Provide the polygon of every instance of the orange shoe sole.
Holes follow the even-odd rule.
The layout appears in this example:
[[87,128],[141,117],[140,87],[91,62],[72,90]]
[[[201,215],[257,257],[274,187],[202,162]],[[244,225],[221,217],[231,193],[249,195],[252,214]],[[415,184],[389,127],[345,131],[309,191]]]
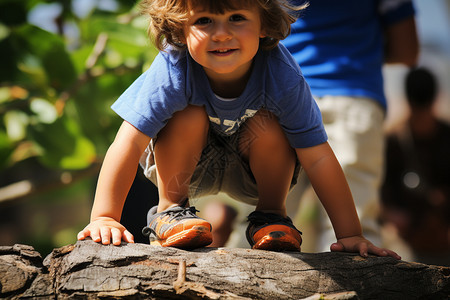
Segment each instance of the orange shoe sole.
[[157,240],[151,241],[150,245],[155,245],[165,247],[173,247],[183,249],[194,249],[204,247],[212,243],[212,234],[209,227],[201,226],[194,226],[194,227],[184,230],[171,236],[164,240]]
[[301,239],[300,241],[293,236],[282,231],[273,231],[268,233],[258,240],[252,248],[260,250],[279,251],[294,251],[301,252]]

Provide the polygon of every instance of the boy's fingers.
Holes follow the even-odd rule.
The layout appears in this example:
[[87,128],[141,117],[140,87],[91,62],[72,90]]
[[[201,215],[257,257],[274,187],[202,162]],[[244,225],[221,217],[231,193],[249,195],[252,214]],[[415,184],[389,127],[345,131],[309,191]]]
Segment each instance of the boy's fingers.
[[384,257],[389,256],[394,258],[398,260],[402,259],[401,258],[397,253],[391,250],[386,249],[378,247],[373,245],[369,245],[369,252],[378,256]]
[[330,250],[333,252],[341,252],[345,250],[345,248],[343,244],[339,242],[335,242],[337,243],[333,243],[330,247]]
[[106,245],[110,244],[111,240],[111,229],[107,227],[103,227],[100,229],[101,239],[102,244]]
[[378,256],[387,256],[388,254],[385,250],[380,248],[373,245],[370,248],[370,252]]
[[129,243],[134,243],[134,236],[127,230],[126,229],[123,233],[124,242],[125,241]]
[[77,239],[80,240],[84,240],[88,235],[87,233],[86,235],[86,230],[84,230],[80,231],[77,235]]
[[122,238],[126,242],[130,243],[134,243],[134,238],[132,234],[122,226],[121,228],[110,226],[92,226],[88,225],[88,226],[77,234],[77,240],[84,240],[85,238],[91,236],[92,240],[99,243],[100,242],[105,245],[113,244],[116,245],[120,245]]
[[100,233],[98,229],[96,230],[85,230],[85,236],[89,236],[90,235],[93,241],[96,242],[100,242],[101,240]]
[[390,256],[398,260],[401,260],[401,256],[399,255],[395,252],[390,250],[386,250],[389,256]]
[[367,258],[369,253],[379,256],[385,257],[390,256],[396,259],[400,260],[401,258],[397,253],[391,250],[377,247],[367,240],[359,238],[360,239],[353,239],[351,240],[347,239],[339,240],[335,243],[330,246],[330,250],[333,252],[340,252],[344,251],[353,252],[359,252],[361,257]]
[[367,244],[368,243],[361,243],[359,247],[359,252],[361,256],[365,258],[368,257],[368,248],[369,248]]
[[116,246],[121,244],[122,234],[120,230],[116,228],[111,228],[112,240],[113,245],[117,245]]
[[396,259],[400,260],[401,258],[397,253],[391,250],[381,248],[374,246],[371,252],[379,256],[390,256]]

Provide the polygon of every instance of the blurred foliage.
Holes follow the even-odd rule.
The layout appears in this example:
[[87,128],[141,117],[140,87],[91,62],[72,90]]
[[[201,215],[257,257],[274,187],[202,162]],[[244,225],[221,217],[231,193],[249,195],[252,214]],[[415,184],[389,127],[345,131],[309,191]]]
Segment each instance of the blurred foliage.
[[[42,167],[51,169],[78,170],[86,168],[96,161],[100,161],[113,138],[121,120],[110,110],[110,106],[132,81],[140,75],[153,59],[157,52],[150,44],[146,34],[147,19],[139,15],[137,4],[129,0],[115,1],[116,5],[114,11],[101,10],[95,7],[85,15],[81,17],[76,14],[73,5],[77,0],[0,0],[0,169],[12,168],[28,158],[36,159]],[[60,7],[60,14],[53,20],[46,20],[56,26],[56,32],[50,32],[28,22],[28,17],[32,11],[50,4]],[[65,32],[68,25],[76,29],[74,37],[73,30]]]
[[[23,243],[32,245],[43,254],[48,253],[53,248],[75,241],[77,231],[87,224],[95,180],[95,170],[113,139],[122,120],[109,107],[127,87],[150,65],[157,53],[156,49],[152,47],[146,33],[147,19],[139,15],[138,6],[135,0],[0,0],[0,188],[23,180],[31,182],[36,189],[19,195],[16,200],[0,203],[0,243]],[[83,3],[87,8],[80,14],[78,6]],[[103,3],[112,4],[112,9],[101,8]],[[90,174],[73,181],[80,174]],[[38,11],[37,23],[30,16],[35,16]],[[68,179],[65,183],[61,175]],[[53,14],[45,13],[53,10]]]

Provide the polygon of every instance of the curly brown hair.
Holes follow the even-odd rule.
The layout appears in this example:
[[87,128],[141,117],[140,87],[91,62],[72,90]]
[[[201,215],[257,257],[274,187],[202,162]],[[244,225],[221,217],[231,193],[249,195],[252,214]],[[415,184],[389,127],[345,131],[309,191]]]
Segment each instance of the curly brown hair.
[[309,4],[294,6],[290,5],[286,0],[217,0],[213,1],[209,0],[142,0],[141,5],[142,14],[149,16],[150,19],[148,31],[149,36],[155,45],[160,50],[164,50],[169,44],[181,50],[187,47],[181,42],[183,39],[183,29],[184,25],[187,20],[190,7],[201,7],[213,13],[221,14],[228,10],[257,7],[261,14],[261,27],[263,32],[266,37],[260,40],[260,47],[265,50],[269,50],[275,47],[279,41],[285,38],[289,35],[291,29],[290,25],[296,20],[297,14]]

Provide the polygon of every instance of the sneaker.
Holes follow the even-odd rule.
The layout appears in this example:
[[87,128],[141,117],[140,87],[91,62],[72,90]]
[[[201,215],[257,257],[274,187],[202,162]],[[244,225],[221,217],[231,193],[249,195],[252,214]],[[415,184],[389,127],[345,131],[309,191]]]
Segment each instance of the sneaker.
[[143,229],[143,234],[149,236],[151,245],[157,245],[165,247],[174,247],[182,249],[193,249],[203,247],[209,245],[212,241],[211,224],[205,220],[198,217],[195,213],[198,212],[194,207],[185,208],[180,206],[173,207],[157,214],[157,206],[153,206],[149,211],[147,217],[148,226]]
[[285,218],[279,215],[271,213],[266,213],[259,211],[253,211],[248,217],[249,224],[246,231],[246,236],[248,241],[253,249],[276,251],[299,251],[301,250],[300,246],[302,242],[301,233],[293,224],[291,219],[288,217]]

